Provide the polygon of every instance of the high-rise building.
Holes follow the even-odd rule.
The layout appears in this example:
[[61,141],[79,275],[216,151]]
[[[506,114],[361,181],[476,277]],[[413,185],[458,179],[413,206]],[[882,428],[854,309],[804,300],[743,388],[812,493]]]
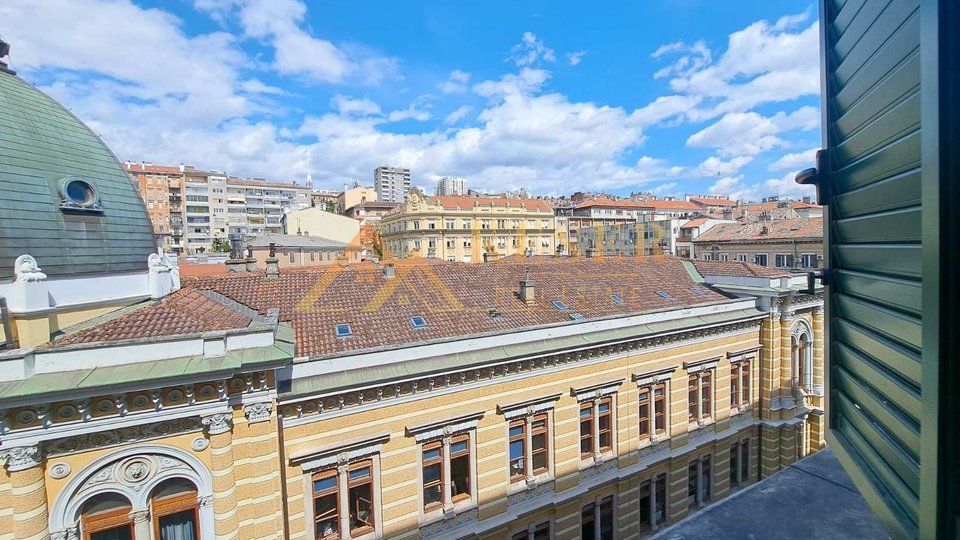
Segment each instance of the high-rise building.
[[385,166],[380,166],[375,169],[374,174],[374,184],[379,201],[390,202],[403,202],[406,192],[411,188],[411,174],[410,169]]
[[250,238],[269,233],[278,234],[283,232],[281,218],[285,212],[310,207],[312,193],[310,187],[289,183],[275,183],[262,180],[242,180],[219,172],[199,170],[189,166],[173,167],[126,162],[124,168],[138,187],[154,226],[154,232],[165,250],[188,254],[205,253],[213,250],[215,240],[223,247],[230,233]]
[[435,192],[435,195],[439,196],[452,195],[463,195],[467,194],[466,179],[459,177],[445,177],[438,181]]

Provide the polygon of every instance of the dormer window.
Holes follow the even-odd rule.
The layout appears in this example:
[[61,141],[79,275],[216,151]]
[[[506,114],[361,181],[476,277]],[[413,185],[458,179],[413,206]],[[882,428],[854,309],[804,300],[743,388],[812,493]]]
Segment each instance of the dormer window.
[[59,190],[61,198],[61,209],[67,210],[102,211],[100,196],[99,192],[92,180],[75,176],[65,178],[60,181]]

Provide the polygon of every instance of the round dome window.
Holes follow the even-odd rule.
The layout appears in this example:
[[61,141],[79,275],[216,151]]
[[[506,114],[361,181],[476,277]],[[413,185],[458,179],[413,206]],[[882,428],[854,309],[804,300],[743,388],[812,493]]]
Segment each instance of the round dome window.
[[60,181],[60,193],[64,208],[85,209],[97,210],[101,209],[99,193],[91,180],[79,177],[67,177]]

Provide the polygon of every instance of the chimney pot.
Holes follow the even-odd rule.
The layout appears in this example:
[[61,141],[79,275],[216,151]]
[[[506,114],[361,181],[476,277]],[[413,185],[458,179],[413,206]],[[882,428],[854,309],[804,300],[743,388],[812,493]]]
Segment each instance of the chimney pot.
[[520,299],[528,306],[535,306],[535,281],[531,278],[527,277],[519,282],[520,288]]

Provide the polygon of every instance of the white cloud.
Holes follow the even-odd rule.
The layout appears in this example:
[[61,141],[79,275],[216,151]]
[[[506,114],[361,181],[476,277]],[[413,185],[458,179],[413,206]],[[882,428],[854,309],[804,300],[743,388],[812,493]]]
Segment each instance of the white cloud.
[[772,120],[755,112],[725,114],[720,120],[704,129],[691,135],[687,140],[687,146],[716,148],[719,155],[725,157],[740,155],[754,155],[774,148],[784,144],[783,140],[776,136],[779,130]]
[[278,87],[268,85],[257,79],[251,79],[243,81],[240,85],[240,88],[246,92],[254,94],[286,95],[287,92]]
[[727,195],[734,199],[741,199],[747,201],[759,201],[764,197],[774,195],[796,199],[808,196],[815,197],[815,190],[813,186],[797,184],[794,179],[796,171],[787,174],[780,178],[769,179],[764,182],[755,184],[746,184],[743,175],[727,177],[717,180],[708,190],[710,194]]
[[730,35],[726,50],[717,61],[703,42],[689,44],[678,42],[662,46],[651,55],[657,59],[670,55],[678,55],[674,63],[657,72],[654,78],[671,77],[669,85],[674,92],[709,98],[709,106],[690,114],[692,120],[705,120],[728,112],[744,112],[759,104],[789,101],[802,96],[815,95],[819,92],[819,43],[818,24],[814,23],[797,31],[797,26],[809,19],[809,13],[781,18],[775,25],[761,20]]
[[517,74],[506,74],[498,81],[484,81],[473,86],[473,91],[482,96],[496,99],[511,95],[526,95],[538,92],[550,76],[550,72],[540,69],[524,68]]
[[818,149],[814,148],[802,152],[785,154],[768,166],[770,170],[798,169],[798,170],[815,166],[815,156]]
[[430,112],[419,108],[416,103],[413,103],[405,109],[392,111],[389,115],[388,118],[390,122],[395,122],[403,120],[410,119],[422,122],[428,120],[433,117]]
[[574,66],[578,65],[582,60],[583,56],[587,54],[587,51],[578,51],[567,53],[567,58],[569,65]]
[[532,32],[524,32],[521,42],[514,46],[511,50],[508,60],[513,62],[516,66],[521,67],[531,66],[539,61],[550,62],[554,62],[556,58],[554,50],[549,48],[545,47],[543,41],[538,39]]
[[473,110],[473,107],[464,105],[458,108],[445,117],[444,122],[445,125],[452,125],[457,123]]
[[331,99],[330,106],[342,115],[357,115],[362,116],[381,115],[382,113],[380,106],[374,102],[368,99],[357,99],[347,96],[341,94],[337,94]]
[[215,20],[224,21],[236,8],[238,18],[245,35],[266,42],[274,49],[273,68],[281,74],[302,76],[312,81],[327,83],[338,83],[351,80],[367,84],[378,84],[382,79],[398,77],[398,62],[395,58],[380,57],[355,46],[352,51],[336,45],[330,41],[313,36],[303,26],[308,7],[300,0],[233,0],[219,3],[208,0],[196,0],[194,4],[196,8],[208,12]]
[[459,70],[455,70],[450,73],[448,80],[441,82],[436,86],[445,94],[460,93],[465,92],[468,88],[468,83],[472,74]]
[[724,161],[717,157],[711,156],[698,166],[699,173],[703,176],[731,176],[737,174],[741,168],[753,161],[753,157],[749,156],[737,156],[732,158],[728,161]]

